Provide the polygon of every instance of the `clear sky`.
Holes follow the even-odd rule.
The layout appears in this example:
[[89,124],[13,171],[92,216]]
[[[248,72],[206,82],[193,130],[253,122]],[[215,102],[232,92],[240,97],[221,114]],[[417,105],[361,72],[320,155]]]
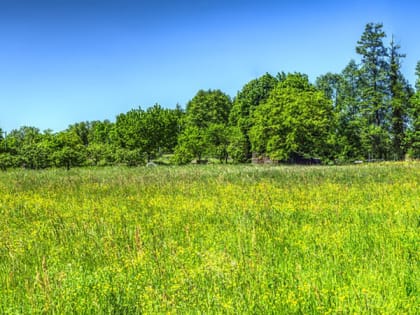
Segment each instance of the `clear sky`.
[[72,123],[89,120],[115,119],[116,115],[140,106],[144,109],[156,103],[172,109],[178,102],[183,108],[199,89],[220,89],[234,97],[245,83],[267,72],[271,73],[299,71],[308,74],[311,81],[328,72],[340,72],[352,58],[359,61],[355,48],[367,22],[382,22],[389,39],[393,33],[408,57],[404,59],[403,72],[413,85],[415,65],[420,58],[420,1],[397,0],[325,1],[241,0],[178,0],[0,0],[0,127],[7,131],[26,125],[56,131],[64,130]]

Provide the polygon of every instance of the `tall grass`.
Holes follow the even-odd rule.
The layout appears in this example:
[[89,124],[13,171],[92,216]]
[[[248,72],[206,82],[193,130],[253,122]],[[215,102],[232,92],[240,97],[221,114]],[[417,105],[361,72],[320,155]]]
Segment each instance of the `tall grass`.
[[155,313],[316,314],[360,313],[367,314],[418,314],[420,310],[420,163],[394,163],[337,167],[284,167],[216,166],[138,168],[119,168],[30,171],[19,170],[0,174],[0,313],[7,314],[126,314]]

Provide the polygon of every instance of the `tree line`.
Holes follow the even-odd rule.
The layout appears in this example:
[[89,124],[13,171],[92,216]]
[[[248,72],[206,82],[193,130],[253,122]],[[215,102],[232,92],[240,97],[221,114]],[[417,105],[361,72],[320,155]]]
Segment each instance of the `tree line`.
[[277,161],[293,163],[301,159],[317,158],[326,163],[343,163],[359,160],[401,160],[407,157],[420,159],[420,60],[417,65],[415,88],[411,86],[401,73],[401,65],[405,55],[400,52],[400,47],[392,37],[388,45],[385,44],[386,35],[381,24],[368,23],[355,49],[360,56],[360,61],[351,60],[341,73],[328,73],[317,78],[314,84],[310,82],[307,75],[300,73],[279,73],[274,76],[268,73],[245,84],[233,99],[221,90],[201,90],[186,104],[186,108],[167,109],[157,104],[145,110],[138,108],[118,115],[113,123],[108,120],[75,123],[63,131],[54,134],[50,129],[42,132],[37,128],[24,126],[7,134],[0,130],[0,168],[23,167],[38,169],[53,167],[96,166],[122,164],[133,166],[144,164],[166,154],[170,154],[172,164],[185,164],[195,160],[199,162],[209,158],[217,158],[222,164],[230,161],[241,163],[249,162],[252,157],[262,157]]

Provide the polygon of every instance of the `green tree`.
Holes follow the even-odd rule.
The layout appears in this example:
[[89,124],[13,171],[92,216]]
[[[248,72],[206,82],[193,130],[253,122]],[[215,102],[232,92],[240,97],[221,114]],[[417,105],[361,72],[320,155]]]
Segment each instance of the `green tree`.
[[81,166],[86,160],[85,147],[82,141],[77,133],[73,130],[67,130],[59,133],[55,135],[54,139],[55,145],[55,149],[52,158],[54,162],[57,167],[64,167],[68,170],[72,167]]
[[339,153],[337,159],[348,160],[366,158],[395,158],[402,159],[405,153],[406,131],[410,124],[409,118],[410,98],[412,90],[400,71],[401,61],[405,56],[399,52],[400,47],[392,39],[389,49],[385,48],[383,40],[386,36],[382,29],[382,24],[375,24],[369,23],[366,28],[357,46],[356,51],[363,56],[360,67],[352,60],[340,75],[328,74],[317,78],[317,87],[324,91],[325,95],[332,100],[337,119],[337,130],[335,151]]
[[140,108],[131,110],[125,114],[118,115],[116,120],[114,140],[117,144],[119,148],[116,153],[116,160],[120,163],[124,163],[130,166],[142,165],[145,161],[145,156],[143,150],[145,140],[143,130],[146,126],[142,126],[144,117],[144,111]]
[[6,138],[7,134],[0,127],[0,169],[4,171],[13,166],[14,165],[13,160],[13,156],[8,152],[7,151],[7,145]]
[[108,120],[103,121],[93,121],[88,123],[89,125],[87,140],[88,145],[86,148],[87,159],[86,163],[89,165],[98,165],[102,166],[109,165],[113,165],[117,160],[117,150],[118,146],[112,141],[112,134],[116,125]]
[[316,83],[317,88],[322,91],[328,99],[331,99],[337,121],[336,130],[334,134],[333,144],[335,157],[336,160],[341,161],[357,160],[364,157],[364,153],[369,151],[370,145],[368,142],[367,147],[363,147],[363,135],[366,131],[368,125],[364,116],[361,111],[362,107],[361,101],[362,99],[360,85],[361,81],[359,68],[355,61],[352,59],[340,74],[336,74],[328,73],[317,78]]
[[186,113],[183,120],[184,129],[181,133],[178,139],[178,143],[175,149],[175,161],[178,163],[188,163],[195,157],[199,163],[207,153],[222,160],[226,160],[228,141],[228,135],[227,130],[230,111],[232,104],[229,96],[219,90],[207,90],[209,91],[200,90],[187,105],[186,109]]
[[[231,126],[235,127],[234,131],[230,134],[233,138],[231,140],[230,150],[233,154],[234,160],[241,162],[245,162],[251,158],[251,144],[249,138],[249,132],[252,126],[252,118],[253,113],[258,106],[266,101],[271,92],[278,83],[278,79],[267,73],[262,76],[249,82],[238,92],[233,104],[229,119]],[[241,135],[238,134],[238,129],[241,133]]]
[[7,133],[0,128],[0,153],[8,151],[7,150],[7,144],[5,140],[5,138],[7,134]]
[[208,152],[213,156],[217,158],[222,163],[227,163],[229,155],[228,153],[229,139],[230,134],[229,133],[229,128],[224,124],[211,124],[207,130],[206,141],[209,145]]
[[118,160],[116,155],[117,149],[114,145],[110,144],[103,143],[97,142],[91,142],[86,148],[86,164],[93,166],[101,166],[112,165]]
[[145,162],[146,158],[144,152],[143,152],[139,149],[138,149],[117,148],[117,149],[115,153],[116,163],[121,164],[125,164],[126,166],[133,167],[138,166],[145,165]]
[[159,153],[172,151],[177,140],[179,129],[179,119],[181,115],[179,107],[176,110],[164,109],[159,105],[157,104],[147,109],[142,118],[141,128],[142,142],[141,150],[146,153],[149,160],[154,157]]
[[370,23],[366,25],[365,30],[361,37],[356,48],[356,52],[362,56],[362,65],[360,69],[361,106],[361,111],[367,123],[362,134],[362,142],[369,146],[368,156],[372,158],[386,158],[390,149],[390,136],[388,131],[390,127],[389,116],[391,111],[388,100],[388,65],[387,61],[388,53],[384,45],[383,40],[386,36],[382,24]]
[[90,122],[90,125],[88,137],[88,143],[90,144],[94,143],[99,144],[110,144],[111,142],[111,132],[114,126],[114,124],[108,120],[100,121],[96,120],[98,121],[94,121]]
[[315,84],[318,90],[322,91],[327,98],[331,100],[334,112],[338,121],[335,132],[331,134],[331,156],[337,161],[347,160],[349,158],[344,153],[348,147],[348,143],[345,133],[347,125],[345,119],[344,96],[345,98],[345,77],[341,74],[328,73],[317,78]]
[[68,130],[75,133],[80,139],[83,145],[86,146],[89,144],[89,140],[92,126],[91,122],[86,121],[84,122],[79,122],[69,126],[67,130]]
[[184,131],[180,135],[178,140],[178,144],[175,150],[174,162],[178,164],[186,164],[191,162],[195,158],[199,162],[202,160],[204,155],[208,152],[208,148],[207,135],[206,130],[193,125],[188,125]]
[[218,123],[227,124],[232,104],[230,97],[226,94],[219,90],[200,90],[186,106],[186,121],[188,125],[196,126],[200,128],[206,128],[213,123]]
[[[179,108],[172,110],[162,108],[160,105],[156,104],[145,111],[140,108],[131,110],[125,114],[121,114],[117,116],[115,127],[115,132],[114,139],[121,148],[131,150],[138,150],[143,153],[149,161],[161,152],[168,151],[172,151],[176,142],[179,131],[179,120],[182,114]],[[140,156],[137,153],[132,156]]]
[[163,145],[164,136],[165,112],[160,106],[156,104],[148,109],[140,115],[140,120],[138,134],[140,138],[140,151],[145,153],[148,161],[155,157],[160,150]]
[[280,82],[272,92],[266,102],[256,109],[253,116],[253,126],[250,131],[251,144],[254,151],[268,156],[274,160],[288,161],[300,157],[316,157],[329,158],[330,150],[329,141],[335,122],[331,101],[327,99],[323,93],[310,84],[306,75],[298,74],[289,74],[284,81]]
[[37,143],[40,140],[41,136],[40,130],[38,128],[29,126],[23,126],[18,129],[12,130],[7,136],[7,145],[8,151],[14,154],[19,154],[22,147],[25,145]]
[[36,169],[43,169],[49,167],[51,167],[53,162],[51,158],[55,150],[54,137],[52,133],[47,130],[37,142],[33,143],[23,144],[20,155],[22,160],[27,168]]
[[173,153],[177,145],[179,135],[182,130],[182,121],[185,114],[184,110],[177,103],[175,109],[166,109],[165,115],[164,134],[162,141],[162,146],[161,148],[163,152],[169,153]]
[[4,171],[5,171],[9,168],[15,167],[16,165],[15,158],[17,158],[10,153],[8,152],[3,152],[1,153],[0,154],[0,169]]
[[14,167],[38,168],[45,167],[49,164],[44,160],[48,158],[48,154],[44,152],[43,148],[40,144],[43,139],[43,135],[38,128],[29,126],[25,126],[11,131],[7,136],[4,143],[4,150],[13,156]]
[[402,160],[404,158],[406,151],[405,143],[406,137],[406,130],[409,123],[410,99],[413,94],[412,90],[408,83],[403,76],[401,72],[401,58],[405,58],[405,55],[399,53],[400,46],[395,44],[393,37],[392,39],[389,51],[389,88],[391,107],[391,122],[393,145],[393,151],[394,155],[398,160]]
[[139,134],[141,117],[143,111],[140,107],[139,109],[133,109],[126,113],[120,113],[116,118],[115,129],[112,136],[113,140],[119,147],[129,149],[135,149],[140,147],[141,143],[140,132]]
[[338,112],[338,128],[341,139],[342,150],[340,155],[345,160],[358,160],[364,158],[366,153],[370,150],[370,142],[365,148],[363,145],[364,134],[368,124],[366,118],[362,112],[362,96],[361,89],[362,81],[359,68],[354,60],[351,60],[341,73],[343,79],[340,90]]
[[84,148],[84,152],[86,153],[86,160],[83,164],[90,165],[108,165],[112,164],[117,160],[116,151],[116,147],[111,140],[111,133],[115,125],[108,120],[102,121],[88,121],[80,122],[70,125],[66,131],[76,134]]
[[231,126],[229,129],[229,143],[227,148],[228,154],[232,159],[236,163],[246,162],[249,157],[249,152],[251,151],[250,146],[251,146],[249,141],[248,132],[245,134],[241,131],[240,127],[236,126]]
[[407,137],[408,152],[411,157],[419,159],[420,157],[420,60],[416,67],[416,75],[417,77],[415,85],[416,89],[416,92],[412,98],[411,101],[412,106],[410,112],[410,124]]

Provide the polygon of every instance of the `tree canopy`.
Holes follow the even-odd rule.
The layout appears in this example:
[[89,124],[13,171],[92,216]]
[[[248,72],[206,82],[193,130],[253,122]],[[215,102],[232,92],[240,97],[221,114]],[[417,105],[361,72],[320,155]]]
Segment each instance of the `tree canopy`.
[[226,94],[219,90],[207,90],[209,91],[200,90],[187,105],[183,123],[185,127],[178,140],[178,144],[175,150],[175,160],[179,163],[188,163],[195,158],[199,163],[202,159],[205,154],[216,156],[220,160],[227,161],[227,147],[229,143],[228,136],[228,120],[232,105],[230,97]]
[[24,126],[6,133],[0,127],[0,169],[6,170],[11,167],[22,167],[36,169],[51,167],[100,166],[124,164],[130,166],[142,165],[168,154],[172,162],[181,164],[193,161],[201,162],[212,159],[222,162],[249,162],[253,155],[284,162],[292,162],[307,158],[321,159],[324,163],[343,163],[358,160],[400,160],[406,158],[420,158],[420,60],[416,68],[416,81],[413,89],[401,71],[405,56],[394,36],[387,43],[387,36],[381,23],[368,23],[354,47],[361,60],[350,60],[341,72],[321,74],[312,84],[306,74],[279,72],[276,76],[266,73],[245,83],[233,99],[219,89],[199,90],[183,109],[178,104],[172,110],[157,104],[145,109],[139,107],[117,115],[114,120],[76,122],[65,130],[55,133],[50,130],[41,131],[36,127]]
[[297,157],[328,157],[328,141],[331,130],[335,124],[332,103],[323,93],[310,84],[307,76],[302,74],[290,74],[274,88],[267,100],[255,110],[253,117],[253,126],[250,131],[250,135],[253,151],[268,155],[272,160],[292,161]]

